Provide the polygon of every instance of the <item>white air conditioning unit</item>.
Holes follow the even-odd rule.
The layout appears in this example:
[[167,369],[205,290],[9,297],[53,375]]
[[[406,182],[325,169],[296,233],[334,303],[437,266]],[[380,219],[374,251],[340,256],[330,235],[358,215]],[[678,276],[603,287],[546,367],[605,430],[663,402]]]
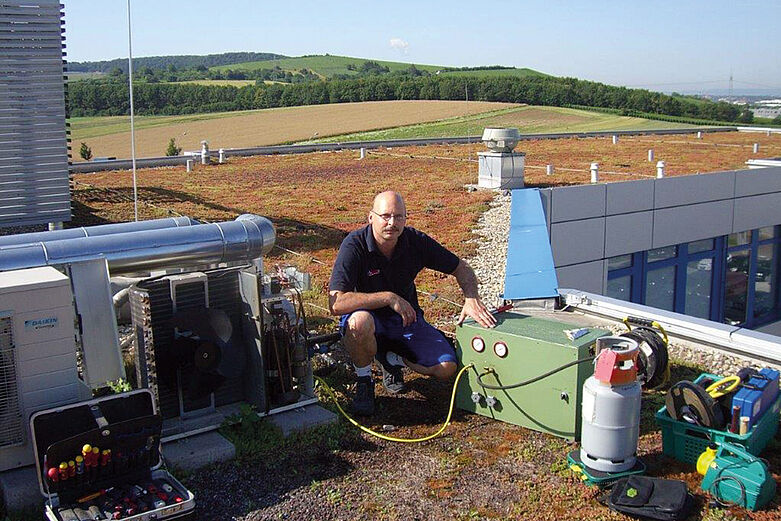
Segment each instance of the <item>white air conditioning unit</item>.
[[79,378],[76,361],[75,318],[72,293],[69,278],[52,267],[41,267],[0,273],[0,471],[32,464],[34,459],[28,422],[32,414],[38,411],[76,402],[89,397],[89,390]]

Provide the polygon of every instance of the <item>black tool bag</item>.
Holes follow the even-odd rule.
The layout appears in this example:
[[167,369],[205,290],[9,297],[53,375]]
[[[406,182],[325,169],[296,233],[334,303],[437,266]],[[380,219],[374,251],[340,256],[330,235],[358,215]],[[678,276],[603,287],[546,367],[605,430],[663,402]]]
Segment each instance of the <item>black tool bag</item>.
[[660,520],[676,520],[685,519],[691,507],[692,499],[684,482],[677,480],[671,480],[641,476],[632,476],[617,480],[607,500],[608,506],[613,510],[636,517]]

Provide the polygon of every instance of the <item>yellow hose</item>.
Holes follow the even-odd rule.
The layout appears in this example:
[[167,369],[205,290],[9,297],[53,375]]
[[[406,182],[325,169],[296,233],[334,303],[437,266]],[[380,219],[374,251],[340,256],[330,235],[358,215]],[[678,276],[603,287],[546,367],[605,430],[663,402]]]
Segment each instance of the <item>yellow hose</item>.
[[738,375],[733,375],[721,379],[713,383],[706,388],[706,392],[713,398],[716,399],[728,394],[737,388],[741,383],[741,379]]
[[449,425],[454,407],[456,392],[458,384],[463,373],[474,365],[470,364],[461,369],[457,375],[454,383],[447,417],[441,428],[435,433],[426,437],[410,439],[391,437],[372,430],[360,424],[348,415],[341,407],[333,391],[323,379],[317,376],[313,376],[323,387],[333,400],[340,413],[351,423],[363,431],[374,436],[388,441],[404,443],[417,443],[430,440],[440,435]]

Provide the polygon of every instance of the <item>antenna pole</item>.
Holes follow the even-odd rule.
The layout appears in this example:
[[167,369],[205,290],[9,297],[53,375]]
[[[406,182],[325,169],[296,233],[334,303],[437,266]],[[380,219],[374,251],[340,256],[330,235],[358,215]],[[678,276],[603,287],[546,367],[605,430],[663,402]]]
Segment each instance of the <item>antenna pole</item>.
[[131,141],[132,176],[133,182],[134,216],[134,220],[138,222],[138,195],[137,186],[136,163],[135,132],[134,134],[134,109],[133,86],[133,71],[132,48],[131,13],[131,1],[127,0],[128,28],[128,50],[129,48],[128,67],[129,95],[130,113]]

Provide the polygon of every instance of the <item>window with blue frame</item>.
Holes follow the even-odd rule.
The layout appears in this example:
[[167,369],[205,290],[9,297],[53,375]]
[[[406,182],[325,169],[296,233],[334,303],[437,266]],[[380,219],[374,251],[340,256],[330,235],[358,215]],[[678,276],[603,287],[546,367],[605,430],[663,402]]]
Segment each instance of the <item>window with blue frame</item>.
[[615,257],[608,260],[607,296],[707,319],[748,327],[754,327],[781,317],[781,306],[779,302],[779,263],[781,244],[779,225],[739,233]]

